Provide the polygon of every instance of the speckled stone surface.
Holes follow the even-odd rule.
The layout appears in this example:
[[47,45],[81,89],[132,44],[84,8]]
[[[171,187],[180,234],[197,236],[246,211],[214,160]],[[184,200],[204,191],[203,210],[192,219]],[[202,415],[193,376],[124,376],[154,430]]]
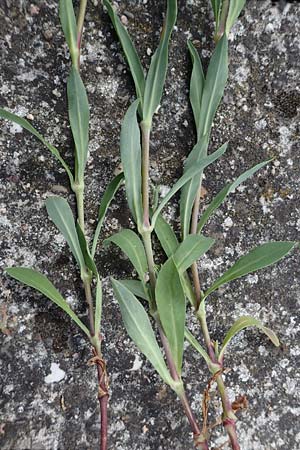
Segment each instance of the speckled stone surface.
[[[6,277],[2,269],[11,265],[33,266],[49,276],[81,317],[86,317],[80,280],[73,261],[64,241],[47,217],[43,201],[53,193],[63,195],[74,206],[66,176],[41,144],[14,125],[1,121],[0,218],[1,234],[1,399],[0,444],[2,450],[95,450],[98,446],[99,428],[96,377],[93,369],[86,364],[90,356],[88,345],[67,317],[41,296]],[[230,37],[230,77],[223,104],[217,116],[212,134],[211,151],[229,139],[228,155],[207,170],[204,185],[207,191],[205,205],[226,182],[261,160],[274,156],[273,162],[231,196],[206,227],[205,233],[218,239],[216,245],[200,262],[201,278],[205,287],[251,247],[268,240],[296,240],[300,230],[299,205],[299,22],[300,4],[294,3],[249,0]],[[239,414],[238,429],[242,450],[296,450],[300,448],[299,365],[299,263],[297,250],[279,264],[226,286],[211,298],[208,305],[208,321],[213,337],[221,341],[234,319],[245,313],[254,315],[277,332],[283,345],[275,349],[264,336],[253,330],[243,332],[234,340],[226,359],[226,379],[231,400],[245,393],[250,407]],[[29,119],[72,162],[71,140],[67,120],[65,83],[69,67],[68,55],[57,17],[57,1],[0,0],[1,65],[0,105]],[[110,418],[110,450],[186,450],[192,448],[188,425],[172,392],[165,387],[125,334],[116,302],[113,298],[108,276],[131,277],[132,267],[116,249],[100,250],[96,261],[104,280],[104,355],[108,362],[111,383]],[[89,2],[82,58],[82,74],[87,87],[91,109],[91,138],[86,180],[88,232],[92,234],[99,199],[119,162],[119,136],[121,120],[135,92],[114,32],[98,0]],[[207,0],[179,0],[179,16],[170,51],[170,63],[164,98],[155,122],[151,148],[153,180],[166,188],[180,175],[183,160],[193,146],[195,135],[188,97],[188,79],[191,68],[185,45],[187,37],[197,40],[206,67],[212,47],[212,24]],[[117,1],[146,66],[158,40],[164,1]],[[202,360],[187,345],[184,374],[193,409],[200,417],[202,394],[210,377]],[[106,222],[103,237],[131,224],[124,194],[120,192]],[[221,428],[216,426],[212,431],[211,448],[218,448],[227,440]],[[211,394],[211,425],[221,412],[218,397],[214,385]],[[177,215],[175,203],[165,211],[171,221]],[[196,323],[190,315],[190,327],[200,336]]]

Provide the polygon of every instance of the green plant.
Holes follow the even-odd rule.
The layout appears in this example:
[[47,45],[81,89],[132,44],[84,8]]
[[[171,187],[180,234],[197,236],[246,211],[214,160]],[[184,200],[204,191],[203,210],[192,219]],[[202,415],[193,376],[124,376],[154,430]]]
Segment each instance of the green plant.
[[[121,133],[121,158],[124,171],[126,191],[129,206],[136,225],[137,233],[132,230],[123,230],[108,239],[107,244],[114,243],[126,254],[136,270],[139,280],[112,280],[114,291],[119,303],[124,323],[128,333],[140,350],[152,364],[161,377],[179,397],[194,435],[194,444],[197,448],[208,449],[207,404],[204,408],[203,425],[201,429],[191,409],[186,395],[182,378],[182,367],[184,339],[188,340],[203,357],[218,387],[223,407],[223,425],[229,438],[233,450],[240,449],[236,432],[236,418],[227,394],[222,375],[224,354],[232,337],[245,327],[255,326],[266,334],[276,346],[280,344],[276,335],[255,318],[248,316],[239,318],[228,331],[221,346],[211,339],[208,328],[205,305],[209,295],[225,283],[270,265],[280,260],[295,246],[296,242],[276,242],[266,243],[254,249],[240,259],[205,291],[201,291],[197,261],[214,244],[214,240],[201,234],[203,228],[208,220],[230,192],[272,160],[265,161],[248,170],[221,190],[199,219],[201,183],[204,169],[225,153],[227,143],[212,154],[207,153],[212,124],[227,81],[228,71],[228,34],[246,1],[212,1],[216,24],[215,37],[216,46],[209,63],[206,76],[203,71],[200,57],[192,42],[187,42],[193,65],[190,87],[190,97],[197,133],[197,141],[185,162],[183,174],[159,205],[156,198],[150,206],[149,154],[152,120],[161,100],[168,64],[168,46],[177,13],[177,0],[168,0],[166,17],[158,48],[154,53],[146,78],[137,52],[127,32],[109,1],[103,1],[117,33],[133,77],[137,99],[129,108],[123,121]],[[181,189],[180,209],[181,237],[179,241],[170,224],[161,215],[163,207]],[[206,346],[205,350],[186,327],[186,299],[190,304],[201,328]],[[155,263],[152,245],[154,232],[168,258],[160,267]],[[153,318],[165,353],[166,363],[152,327],[149,315]],[[148,302],[148,310],[144,307],[137,297]]]
[[80,75],[80,53],[84,20],[87,3],[87,0],[81,0],[76,20],[72,0],[59,0],[59,15],[64,34],[69,48],[72,64],[67,83],[67,89],[69,120],[75,146],[75,155],[74,174],[57,149],[44,138],[28,121],[0,108],[0,117],[15,122],[39,139],[50,151],[61,164],[69,178],[71,188],[76,197],[77,211],[78,218],[76,222],[68,202],[64,198],[56,197],[49,197],[46,201],[46,207],[49,216],[66,240],[80,270],[80,275],[84,288],[89,320],[88,328],[70,307],[66,301],[46,276],[32,269],[23,267],[15,267],[7,268],[6,272],[12,277],[28,286],[32,287],[40,292],[68,314],[86,336],[92,345],[93,357],[89,363],[96,365],[98,377],[98,394],[101,417],[101,429],[100,446],[101,450],[107,450],[107,408],[109,392],[106,364],[102,356],[101,347],[101,332],[102,292],[101,281],[94,260],[99,236],[106,212],[115,194],[123,180],[123,173],[115,177],[108,186],[103,196],[99,209],[96,228],[91,247],[85,234],[84,183],[84,175],[88,154],[89,128],[89,107],[86,91]]

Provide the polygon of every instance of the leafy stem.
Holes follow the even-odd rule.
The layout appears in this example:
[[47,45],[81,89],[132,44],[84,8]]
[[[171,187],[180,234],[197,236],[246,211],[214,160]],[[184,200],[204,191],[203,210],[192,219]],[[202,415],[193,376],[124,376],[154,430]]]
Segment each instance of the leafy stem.
[[86,11],[87,1],[88,0],[81,0],[80,3],[77,19],[77,38],[78,58],[78,68],[80,65],[80,59],[81,47],[83,31],[84,21]]

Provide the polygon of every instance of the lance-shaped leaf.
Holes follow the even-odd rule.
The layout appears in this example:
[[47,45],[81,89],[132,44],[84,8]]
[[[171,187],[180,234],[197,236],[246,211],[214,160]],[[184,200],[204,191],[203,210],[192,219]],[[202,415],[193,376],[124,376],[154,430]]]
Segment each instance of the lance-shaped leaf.
[[184,338],[185,318],[186,307],[184,291],[181,284],[180,277],[173,259],[172,256],[162,267],[159,273],[156,286],[155,293],[156,302],[161,323],[165,334],[168,340],[170,348],[178,373],[181,374]]
[[94,261],[92,256],[91,255],[88,244],[86,240],[86,238],[82,230],[78,221],[77,221],[76,225],[76,229],[80,246],[84,259],[86,267],[96,276],[98,276],[98,272]]
[[142,223],[142,210],[141,187],[141,154],[140,131],[137,119],[137,108],[140,100],[136,100],[129,108],[126,114],[122,125],[120,142],[121,154],[121,159],[124,172],[127,198],[129,207],[137,224]]
[[159,215],[164,207],[176,192],[180,189],[191,179],[202,171],[206,167],[217,159],[225,153],[227,147],[228,146],[224,145],[213,153],[200,161],[194,164],[194,166],[187,170],[179,180],[175,184],[165,197],[162,200],[160,204],[153,214],[152,219],[152,225],[155,226],[156,221]]
[[188,235],[185,239],[179,246],[173,256],[174,261],[176,266],[179,273],[182,274],[196,261],[205,253],[211,248],[215,241],[214,239],[210,238],[200,235]]
[[242,277],[250,273],[266,267],[275,263],[288,254],[297,243],[295,242],[277,241],[279,242],[272,242],[263,244],[252,250],[246,255],[241,258],[205,292],[204,299],[212,292],[219,288],[220,286],[238,278]]
[[200,220],[198,224],[197,231],[199,233],[201,232],[204,226],[212,215],[230,193],[234,191],[237,187],[245,181],[259,170],[269,163],[272,159],[265,161],[256,165],[242,174],[232,183],[226,185],[216,196],[207,208],[202,214]]
[[70,207],[68,203],[64,198],[55,196],[47,198],[46,202],[46,206],[48,214],[56,226],[63,235],[67,242],[81,270],[82,275],[85,270],[85,262],[83,254],[80,245],[76,229],[73,215]]
[[88,337],[90,337],[89,329],[84,325],[78,317],[71,309],[65,300],[50,281],[49,281],[47,277],[37,271],[29,268],[15,267],[7,268],[5,270],[10,276],[26,285],[31,287],[35,289],[43,294],[54,303],[69,315],[71,319],[75,322]]
[[139,107],[142,112],[143,101],[145,85],[145,81],[143,69],[139,57],[132,41],[126,29],[123,25],[115,11],[109,0],[104,0],[103,3],[107,10],[111,20],[119,39],[127,61],[134,81],[137,96],[140,101]]
[[191,57],[193,65],[190,84],[190,102],[192,106],[194,117],[195,122],[197,131],[198,139],[200,138],[199,133],[200,114],[202,97],[205,80],[201,60],[197,50],[194,46],[191,41],[188,41],[188,47]]
[[173,381],[169,373],[152,329],[150,321],[146,312],[143,307],[133,294],[122,284],[116,280],[112,280],[114,292],[119,303],[124,324],[129,335],[140,350],[143,353],[166,383],[172,386]]
[[234,23],[240,14],[245,5],[246,1],[247,0],[231,0],[230,2],[228,14],[226,24],[226,33],[228,37],[228,35]]
[[94,258],[99,237],[106,213],[109,207],[111,202],[115,196],[119,188],[122,183],[124,178],[124,174],[120,173],[110,182],[105,191],[102,198],[99,209],[98,216],[98,221],[93,240],[92,248],[91,253],[92,258]]
[[[141,281],[135,280],[117,280],[133,293],[135,296],[147,301],[149,301],[149,292],[147,286],[144,285]],[[146,291],[145,289],[146,286]]]
[[132,231],[133,230],[125,229],[120,232],[110,237],[104,241],[104,246],[111,242],[118,246],[129,259],[135,268],[138,274],[141,281],[145,282],[145,275],[147,271],[147,261],[145,252],[143,244],[137,234]]
[[[185,184],[182,188],[180,202],[180,214],[182,234],[183,240],[189,234],[190,228],[190,224],[193,206],[197,192],[200,188],[202,179],[203,169],[194,177]],[[197,163],[202,160],[207,156],[208,136],[206,135],[200,139],[193,149],[190,153],[185,163],[184,168],[184,172],[188,171],[192,167]],[[227,144],[224,144],[225,148],[227,148]]]
[[67,84],[68,105],[69,113],[69,118],[72,132],[75,144],[76,168],[75,180],[79,182],[79,183],[83,181],[88,152],[89,128],[89,109],[88,100],[85,88],[77,69],[73,66],[70,72]]
[[77,67],[78,63],[78,57],[77,36],[77,32],[76,19],[73,6],[73,0],[59,0],[59,14],[60,20],[62,27],[70,52],[72,60],[73,65]]
[[40,140],[50,151],[55,158],[59,161],[69,177],[71,186],[73,185],[74,179],[69,167],[65,161],[64,161],[59,152],[54,146],[47,142],[41,134],[25,119],[7,111],[1,108],[0,109],[0,117],[15,123],[28,131]]
[[219,355],[218,360],[222,361],[226,349],[232,338],[242,330],[249,327],[255,327],[259,329],[266,334],[275,346],[278,347],[280,344],[279,340],[276,334],[270,329],[266,327],[258,320],[250,316],[243,316],[238,319],[234,323],[227,333],[222,344]]
[[197,351],[205,360],[208,365],[212,364],[211,363],[210,357],[204,349],[193,335],[186,327],[185,329],[185,337],[186,339]]
[[202,97],[200,116],[199,122],[198,133],[199,136],[203,136],[210,133],[210,131],[215,114],[223,94],[227,80],[228,74],[228,41],[225,33],[218,43],[211,58],[206,76]]
[[169,257],[173,255],[177,249],[179,245],[177,238],[172,228],[169,223],[165,220],[161,214],[157,218],[155,225],[155,232],[166,255]]
[[160,43],[151,60],[150,66],[146,80],[144,96],[143,115],[143,121],[149,129],[151,126],[153,116],[160,103],[166,76],[168,63],[168,48],[169,42],[173,28],[176,22],[177,12],[177,0],[168,0],[166,17],[161,36]]

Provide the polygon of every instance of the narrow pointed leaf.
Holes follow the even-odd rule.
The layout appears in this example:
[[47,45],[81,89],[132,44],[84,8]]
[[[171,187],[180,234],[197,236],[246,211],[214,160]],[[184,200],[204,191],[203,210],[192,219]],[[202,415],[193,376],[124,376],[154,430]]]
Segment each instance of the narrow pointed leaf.
[[145,85],[145,79],[143,69],[139,57],[132,41],[126,29],[123,25],[110,2],[109,0],[104,0],[103,3],[107,10],[111,20],[119,39],[127,61],[134,81],[137,96],[140,101],[140,107],[142,110]]
[[177,12],[177,0],[167,0],[167,10],[165,22],[163,28],[159,45],[152,58],[150,66],[146,80],[144,96],[143,115],[143,120],[149,127],[151,124],[153,116],[160,103],[163,91],[163,89],[166,77],[168,62],[168,48],[169,42],[173,28],[176,22]]
[[211,2],[214,14],[215,20],[217,23],[219,18],[222,2],[222,0],[211,0]]
[[228,145],[224,145],[213,153],[200,161],[194,164],[194,166],[187,170],[179,180],[175,184],[169,192],[163,199],[158,207],[154,213],[152,219],[152,225],[155,226],[157,218],[161,212],[164,207],[177,191],[183,187],[187,182],[199,173],[206,167],[217,159],[225,153],[227,146]]
[[259,170],[269,163],[272,159],[265,161],[256,165],[242,174],[232,183],[226,185],[216,196],[201,216],[200,220],[198,224],[197,231],[199,233],[201,232],[204,226],[212,215],[230,193],[234,191],[237,187],[245,181]]
[[97,278],[96,293],[96,298],[95,317],[95,335],[98,336],[100,332],[101,323],[102,311],[102,283],[100,278],[98,274]]
[[201,346],[197,340],[190,331],[186,328],[185,329],[185,336],[186,340],[190,343],[205,360],[208,365],[212,364],[209,356],[202,346]]
[[215,114],[221,99],[223,95],[228,75],[228,41],[225,33],[218,43],[212,56],[209,64],[202,96],[201,109],[200,113],[199,124],[197,127],[199,136],[203,136],[210,133],[210,131]]
[[232,338],[242,330],[249,327],[255,327],[259,329],[266,334],[275,346],[278,347],[280,344],[279,340],[276,334],[270,329],[266,327],[258,320],[250,316],[243,316],[236,320],[232,327],[230,328],[225,337],[222,345],[218,359],[222,361],[225,351]]
[[136,100],[129,108],[126,114],[122,125],[120,142],[121,152],[121,159],[124,171],[126,191],[128,204],[135,220],[139,225],[142,221],[142,210],[141,187],[141,154],[140,131],[137,119],[137,108],[140,100]]
[[59,152],[52,144],[48,143],[40,133],[25,119],[7,111],[1,108],[0,109],[0,117],[4,119],[8,120],[17,124],[28,131],[40,140],[50,151],[55,158],[59,161],[69,177],[71,186],[74,181],[73,176],[69,167],[65,161],[64,161]]
[[71,54],[72,60],[73,65],[77,66],[78,62],[77,60],[78,56],[77,39],[77,30],[76,19],[73,6],[73,0],[59,0],[59,14],[60,20],[65,37]]
[[157,218],[155,225],[155,232],[166,255],[169,257],[173,255],[179,245],[177,238],[172,228],[169,223],[165,220],[161,214]]
[[126,288],[130,290],[132,294],[136,295],[135,296],[147,301],[149,301],[149,294],[146,286],[146,290],[145,291],[145,287],[141,281],[135,280],[119,280],[118,279],[119,283],[123,284]]
[[81,329],[89,338],[90,334],[87,328],[81,321],[78,317],[71,309],[65,300],[50,281],[49,281],[47,277],[37,271],[29,268],[16,267],[6,268],[5,270],[11,277],[35,289],[43,294],[60,308],[67,313],[70,317]]
[[220,286],[238,278],[242,277],[250,273],[266,267],[277,262],[288,254],[297,243],[293,242],[277,241],[279,242],[272,242],[263,244],[252,250],[246,255],[242,257],[222,276],[206,291],[205,296],[206,297],[212,292],[219,288]]
[[155,291],[155,296],[159,315],[163,328],[165,334],[169,342],[170,348],[178,373],[181,374],[183,351],[185,320],[186,305],[184,292],[181,284],[180,277],[173,259],[172,256],[162,267],[159,273]]
[[99,237],[105,217],[107,211],[111,203],[122,183],[124,179],[124,174],[120,173],[110,182],[105,191],[102,198],[99,209],[98,216],[98,221],[93,240],[92,248],[91,253],[92,258],[94,258]]
[[67,84],[68,107],[70,124],[75,144],[76,168],[76,180],[80,182],[83,180],[85,167],[87,162],[89,133],[89,109],[88,100],[85,88],[77,69],[73,66],[70,72]]
[[196,261],[205,253],[211,248],[215,241],[214,239],[210,238],[200,235],[188,235],[185,239],[179,246],[173,256],[174,261],[176,266],[179,273],[182,274]]
[[[202,97],[205,80],[201,60],[197,50],[194,46],[191,41],[188,41],[188,47],[191,57],[193,65],[190,84],[190,101],[192,106],[194,117],[195,122],[197,129],[197,135],[200,121],[200,114]],[[199,134],[197,138],[200,138]]]
[[247,0],[231,0],[230,2],[228,14],[226,24],[226,31],[227,37],[229,33],[236,20],[240,14],[245,5],[246,1]]
[[82,272],[85,270],[85,262],[80,245],[76,229],[73,215],[70,207],[68,203],[64,198],[54,196],[47,198],[46,202],[46,206],[48,214],[56,226],[63,235],[67,242]]
[[86,267],[96,276],[98,276],[98,274],[96,266],[94,261],[91,255],[88,244],[86,240],[86,238],[82,230],[78,221],[77,221],[76,225],[76,229],[80,246],[84,259]]
[[167,384],[172,385],[173,383],[163,358],[163,356],[157,342],[147,314],[140,302],[136,298],[126,287],[116,280],[112,280],[113,288],[120,307],[124,324],[129,335],[140,350],[150,362],[161,377]]
[[145,282],[145,275],[148,269],[146,256],[143,244],[137,234],[132,231],[133,230],[125,229],[120,232],[110,237],[104,241],[104,244],[107,245],[111,242],[118,246],[129,259],[135,268],[138,274],[141,281]]

